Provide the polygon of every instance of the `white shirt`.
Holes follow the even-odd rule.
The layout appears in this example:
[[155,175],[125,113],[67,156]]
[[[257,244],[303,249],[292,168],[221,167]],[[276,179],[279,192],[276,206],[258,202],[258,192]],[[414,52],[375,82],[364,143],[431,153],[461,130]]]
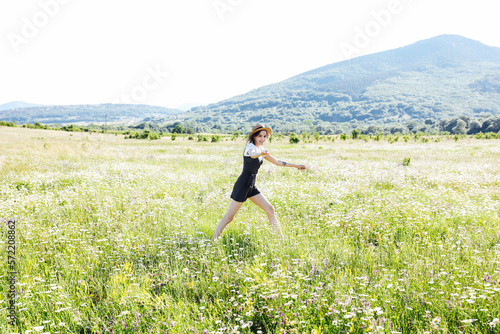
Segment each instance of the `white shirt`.
[[263,151],[261,150],[265,148],[262,146],[258,147],[252,143],[249,143],[245,148],[244,152],[244,156],[251,156],[248,153],[248,151],[252,150],[252,149],[259,153]]

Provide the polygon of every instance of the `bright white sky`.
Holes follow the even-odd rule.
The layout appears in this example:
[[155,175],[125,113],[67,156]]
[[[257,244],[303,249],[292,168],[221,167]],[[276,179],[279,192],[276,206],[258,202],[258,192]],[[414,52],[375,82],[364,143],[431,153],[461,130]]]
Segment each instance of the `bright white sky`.
[[[493,46],[500,46],[499,0],[458,1],[454,0],[300,0],[48,0],[0,1],[0,104],[18,100],[32,103],[49,104],[140,103],[176,108],[183,103],[213,103],[276,82],[315,68],[356,56],[378,52],[399,47],[442,34],[457,34]],[[364,40],[358,32],[367,29],[371,36]],[[358,48],[350,53],[341,50],[348,45]]]

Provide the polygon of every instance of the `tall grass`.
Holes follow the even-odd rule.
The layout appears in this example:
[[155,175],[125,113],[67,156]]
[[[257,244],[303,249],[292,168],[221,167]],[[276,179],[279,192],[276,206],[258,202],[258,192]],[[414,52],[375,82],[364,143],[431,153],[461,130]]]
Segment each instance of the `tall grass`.
[[[242,168],[243,139],[217,142],[172,141],[166,138],[155,141],[126,140],[115,135],[77,133],[73,134],[15,128],[0,128],[0,217],[17,219],[18,285],[18,327],[7,326],[6,280],[1,281],[0,328],[1,333],[244,333],[427,333],[498,333],[500,313],[500,163],[500,141],[444,138],[438,142],[398,142],[346,140],[316,144],[291,145],[276,139],[266,146],[275,157],[310,166],[306,171],[277,167],[266,162],[261,168],[256,184],[275,208],[287,240],[279,242],[268,223],[266,215],[248,200],[217,242],[210,246],[212,231],[228,207],[231,189]],[[1,234],[2,249],[6,249],[7,229],[2,223]],[[410,155],[412,163],[405,166],[400,162]],[[7,271],[6,261],[1,261],[2,273]]]

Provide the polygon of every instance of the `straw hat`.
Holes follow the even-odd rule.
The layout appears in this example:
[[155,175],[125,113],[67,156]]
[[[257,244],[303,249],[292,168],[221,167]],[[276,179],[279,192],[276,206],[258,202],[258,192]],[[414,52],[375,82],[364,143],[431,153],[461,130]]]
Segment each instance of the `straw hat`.
[[250,137],[256,133],[265,130],[267,133],[267,137],[269,137],[271,135],[272,131],[269,127],[266,127],[262,125],[258,125],[254,127],[253,127],[249,136]]

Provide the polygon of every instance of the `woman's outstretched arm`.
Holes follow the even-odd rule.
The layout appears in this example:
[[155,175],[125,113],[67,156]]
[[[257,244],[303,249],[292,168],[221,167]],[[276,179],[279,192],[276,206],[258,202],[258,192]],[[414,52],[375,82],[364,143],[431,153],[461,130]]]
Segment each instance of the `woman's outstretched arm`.
[[305,170],[307,166],[303,165],[299,165],[291,163],[281,160],[279,160],[270,155],[264,155],[264,158],[274,164],[278,166],[289,167],[293,167],[297,168],[301,170]]
[[266,155],[267,150],[259,151],[255,149],[251,149],[247,151],[247,152],[250,157],[254,159],[259,157],[262,156]]

